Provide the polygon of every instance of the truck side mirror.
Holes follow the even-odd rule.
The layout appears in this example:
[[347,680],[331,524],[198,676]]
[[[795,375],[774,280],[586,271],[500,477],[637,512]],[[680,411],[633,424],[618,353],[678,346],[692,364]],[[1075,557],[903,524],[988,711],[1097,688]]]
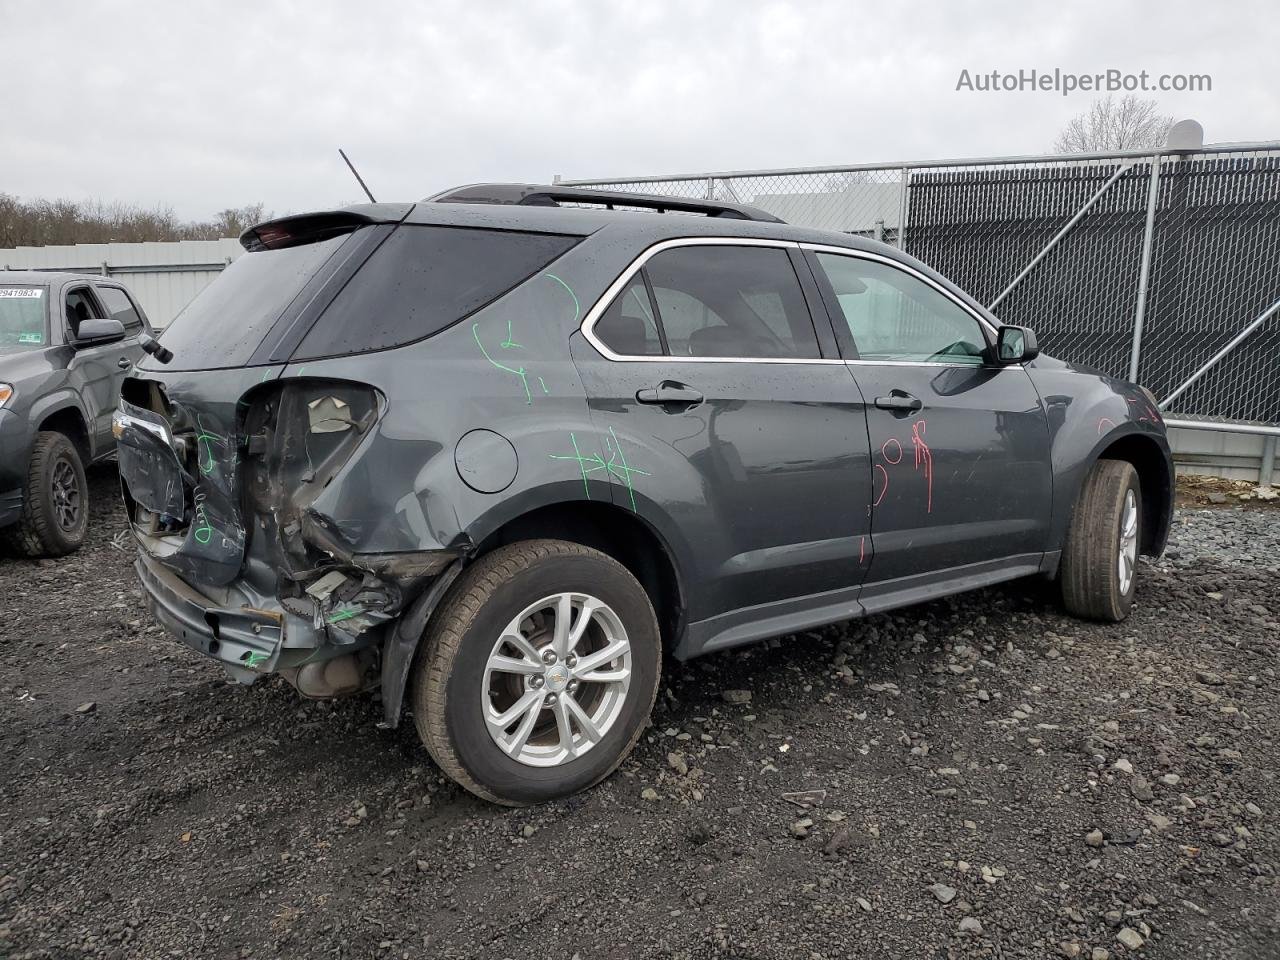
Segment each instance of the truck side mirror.
[[77,329],[74,344],[78,347],[96,346],[120,341],[124,339],[126,334],[123,324],[119,320],[103,318],[87,318],[80,321]]

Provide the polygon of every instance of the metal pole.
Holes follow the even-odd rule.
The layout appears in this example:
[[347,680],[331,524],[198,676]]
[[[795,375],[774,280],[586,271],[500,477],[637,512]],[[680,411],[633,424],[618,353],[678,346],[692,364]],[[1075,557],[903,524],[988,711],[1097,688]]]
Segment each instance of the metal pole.
[[1259,486],[1271,487],[1273,483],[1274,468],[1277,440],[1275,435],[1265,436],[1259,478]]
[[1075,226],[1121,175],[1131,168],[1132,162],[1121,166],[1093,196],[1086,202],[1037,255],[989,305],[988,309],[993,310],[1057,245]]
[[905,245],[908,209],[908,195],[910,172],[909,168],[903,167],[901,171],[901,190],[897,244],[898,248],[905,252]]
[[1137,382],[1141,343],[1147,301],[1150,265],[1152,256],[1154,223],[1158,199],[1158,190],[1161,161],[1161,156],[1157,153],[1152,159],[1147,205],[1134,324],[1134,328],[1128,379],[1132,382]]
[[1280,309],[1280,300],[1279,299],[1248,325],[1176,389],[1158,403],[1158,408],[1167,409],[1169,404],[1195,383],[1235,348],[1239,344]]
[[826,166],[683,173],[565,180],[560,182],[567,186],[582,186],[633,183],[704,180],[710,177],[722,179],[896,170],[1019,164],[1076,164],[1089,161],[1145,160],[1157,153],[1187,156],[1280,151],[1280,140],[1212,145],[1199,149],[1171,150],[1166,147],[1157,150],[1143,150],[1044,155],[1019,155],[996,157],[942,159],[926,161],[902,161]]
[[1204,420],[1193,420],[1171,419],[1165,418],[1164,423],[1167,428],[1178,429],[1203,430],[1207,431],[1268,436],[1280,436],[1280,425],[1272,425]]
[[708,177],[706,182],[705,199],[711,200],[715,199],[715,177]]

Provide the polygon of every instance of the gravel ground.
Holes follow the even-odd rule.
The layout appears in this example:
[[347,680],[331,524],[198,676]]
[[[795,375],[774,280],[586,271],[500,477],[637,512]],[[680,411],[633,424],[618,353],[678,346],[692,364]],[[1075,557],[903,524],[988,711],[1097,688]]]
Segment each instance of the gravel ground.
[[0,957],[294,957],[749,958],[1280,957],[1280,712],[1276,663],[1280,648],[1280,506],[1184,511],[1168,559],[1144,566],[1138,604],[1129,622],[1108,627],[1065,618],[1041,585],[1025,582],[678,665],[670,664],[653,727],[618,774],[587,795],[525,811],[490,807],[444,781],[411,732],[378,730],[378,707],[367,697],[329,704],[304,702],[281,681],[244,689],[152,627],[143,609],[109,469],[91,474],[99,520],[87,548],[58,563],[0,559],[0,949]]

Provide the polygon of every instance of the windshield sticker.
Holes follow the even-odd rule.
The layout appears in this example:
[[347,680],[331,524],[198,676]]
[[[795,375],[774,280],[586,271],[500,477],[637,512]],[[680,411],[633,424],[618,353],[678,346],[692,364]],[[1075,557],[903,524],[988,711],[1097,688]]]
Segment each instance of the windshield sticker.
[[43,344],[44,341],[42,332],[37,331],[33,332],[23,332],[18,335],[18,343],[25,344]]
[[43,288],[6,288],[0,287],[0,299],[40,299],[44,292]]

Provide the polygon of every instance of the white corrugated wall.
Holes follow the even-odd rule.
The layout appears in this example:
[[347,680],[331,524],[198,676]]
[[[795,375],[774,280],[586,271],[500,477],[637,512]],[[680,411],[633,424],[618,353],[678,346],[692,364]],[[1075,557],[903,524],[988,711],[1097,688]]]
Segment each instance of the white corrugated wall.
[[228,239],[163,242],[85,244],[0,249],[0,269],[57,270],[108,275],[120,281],[133,292],[155,327],[163,328],[233,259],[244,251],[237,239]]

